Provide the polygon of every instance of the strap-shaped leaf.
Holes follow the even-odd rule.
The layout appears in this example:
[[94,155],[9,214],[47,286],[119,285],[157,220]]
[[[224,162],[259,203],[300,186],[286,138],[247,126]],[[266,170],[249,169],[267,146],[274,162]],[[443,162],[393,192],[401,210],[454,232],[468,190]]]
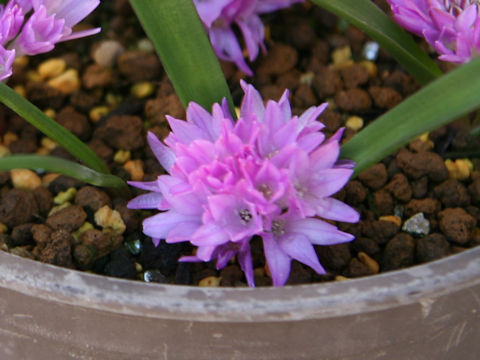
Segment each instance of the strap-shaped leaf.
[[128,194],[128,188],[123,180],[115,175],[100,173],[80,164],[64,159],[51,156],[35,155],[11,155],[0,158],[0,171],[9,171],[13,169],[21,168],[35,170],[41,170],[49,172],[60,173],[92,185],[114,188],[126,195]]
[[342,147],[342,157],[354,160],[357,164],[355,170],[357,174],[396,150],[416,136],[424,132],[429,131],[446,124],[480,107],[480,57],[437,79],[377,119],[370,125],[356,135]]
[[97,171],[104,173],[109,173],[109,170],[103,161],[86,145],[70,132],[53,120],[44,114],[41,110],[18,94],[4,83],[0,82],[0,101],[19,115],[39,130],[66,149],[68,152],[88,166]]
[[210,110],[212,104],[226,98],[232,107],[231,96],[225,78],[194,6],[192,0],[129,0],[148,36],[153,43],[168,75],[173,84],[177,94],[185,107],[191,100]]
[[433,62],[416,44],[410,36],[386,15],[370,0],[313,0],[311,1],[340,17],[345,19],[376,41],[396,59],[419,83],[423,85],[431,81],[441,75],[441,71]]

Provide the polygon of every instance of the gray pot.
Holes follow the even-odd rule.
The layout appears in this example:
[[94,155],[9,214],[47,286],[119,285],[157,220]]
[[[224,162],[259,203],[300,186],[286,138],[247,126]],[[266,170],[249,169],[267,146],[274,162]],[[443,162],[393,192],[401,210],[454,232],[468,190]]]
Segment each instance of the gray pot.
[[36,359],[129,360],[161,359],[165,360],[278,359],[390,359],[478,359],[480,348],[480,246],[436,262],[371,277],[341,282],[279,288],[236,289],[230,288],[205,288],[150,284],[98,276],[51,266],[14,256],[0,251],[0,360]]

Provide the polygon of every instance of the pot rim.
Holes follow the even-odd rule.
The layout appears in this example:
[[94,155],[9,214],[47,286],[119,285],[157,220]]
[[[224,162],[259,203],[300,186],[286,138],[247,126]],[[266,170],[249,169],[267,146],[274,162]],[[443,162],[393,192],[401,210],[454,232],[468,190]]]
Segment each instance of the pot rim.
[[268,287],[258,288],[209,288],[177,285],[155,284],[109,277],[49,265],[0,251],[0,287],[15,291],[34,298],[113,313],[159,319],[218,322],[264,322],[327,318],[359,314],[418,303],[428,312],[433,301],[442,296],[480,283],[480,246],[425,264],[372,276],[345,281],[303,285],[288,286],[281,288]]

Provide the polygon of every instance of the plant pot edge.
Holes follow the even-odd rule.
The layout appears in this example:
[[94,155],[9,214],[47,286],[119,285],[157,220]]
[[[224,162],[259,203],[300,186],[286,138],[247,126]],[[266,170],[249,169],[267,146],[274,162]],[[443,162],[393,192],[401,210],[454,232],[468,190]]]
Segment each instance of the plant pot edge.
[[214,322],[235,321],[239,322],[250,321],[254,322],[316,319],[364,313],[416,303],[426,304],[438,297],[480,284],[480,246],[434,262],[372,276],[345,281],[291,286],[280,288],[211,288],[145,283],[96,275],[58,267],[0,252],[0,287],[47,300],[104,311],[151,318]]

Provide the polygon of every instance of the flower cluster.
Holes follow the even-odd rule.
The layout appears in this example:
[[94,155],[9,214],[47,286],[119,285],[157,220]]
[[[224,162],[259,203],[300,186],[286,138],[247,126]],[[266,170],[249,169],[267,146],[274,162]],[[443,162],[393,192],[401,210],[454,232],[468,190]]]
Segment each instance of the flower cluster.
[[15,58],[24,55],[34,55],[52,50],[57,42],[69,40],[94,34],[100,31],[100,28],[77,32],[73,32],[72,28],[98,6],[100,0],[11,0],[5,5],[0,5],[0,81],[9,77],[12,73],[12,65]]
[[423,36],[426,40],[440,55],[439,59],[446,61],[458,63],[463,63],[468,62],[471,58],[480,55],[480,31],[479,0],[387,0],[391,7],[395,20],[406,29],[419,36]]
[[211,114],[196,103],[190,103],[187,109],[187,122],[167,116],[172,131],[162,144],[152,133],[148,133],[148,140],[153,152],[168,174],[160,176],[153,182],[129,182],[133,186],[149,191],[129,201],[129,209],[156,209],[162,212],[144,220],[143,230],[157,245],[163,238],[169,243],[189,241],[197,247],[195,255],[182,257],[180,261],[205,261],[216,260],[216,267],[221,270],[235,255],[250,286],[254,286],[252,258],[250,250],[250,241],[255,235],[262,238],[265,257],[275,286],[284,285],[288,278],[292,258],[307,265],[320,274],[326,273],[318,259],[313,245],[328,245],[351,241],[353,236],[338,230],[336,226],[319,218],[348,222],[358,222],[359,214],[343,202],[330,197],[344,186],[352,174],[353,161],[338,161],[342,129],[325,141],[325,136],[320,130],[325,126],[316,120],[328,104],[309,108],[300,116],[292,116],[287,90],[278,102],[268,101],[265,106],[260,94],[251,86],[242,81],[241,85],[245,93],[240,110],[239,118],[235,123],[225,102],[213,105]]
[[233,62],[244,72],[248,75],[252,75],[252,71],[245,62],[241,46],[235,34],[233,26],[237,27],[242,35],[248,53],[249,61],[255,60],[259,52],[259,46],[265,52],[265,47],[263,42],[264,36],[264,27],[259,15],[287,7],[295,3],[305,1],[303,0],[193,0],[199,15],[203,23],[206,28],[213,47],[218,57],[224,60]]

